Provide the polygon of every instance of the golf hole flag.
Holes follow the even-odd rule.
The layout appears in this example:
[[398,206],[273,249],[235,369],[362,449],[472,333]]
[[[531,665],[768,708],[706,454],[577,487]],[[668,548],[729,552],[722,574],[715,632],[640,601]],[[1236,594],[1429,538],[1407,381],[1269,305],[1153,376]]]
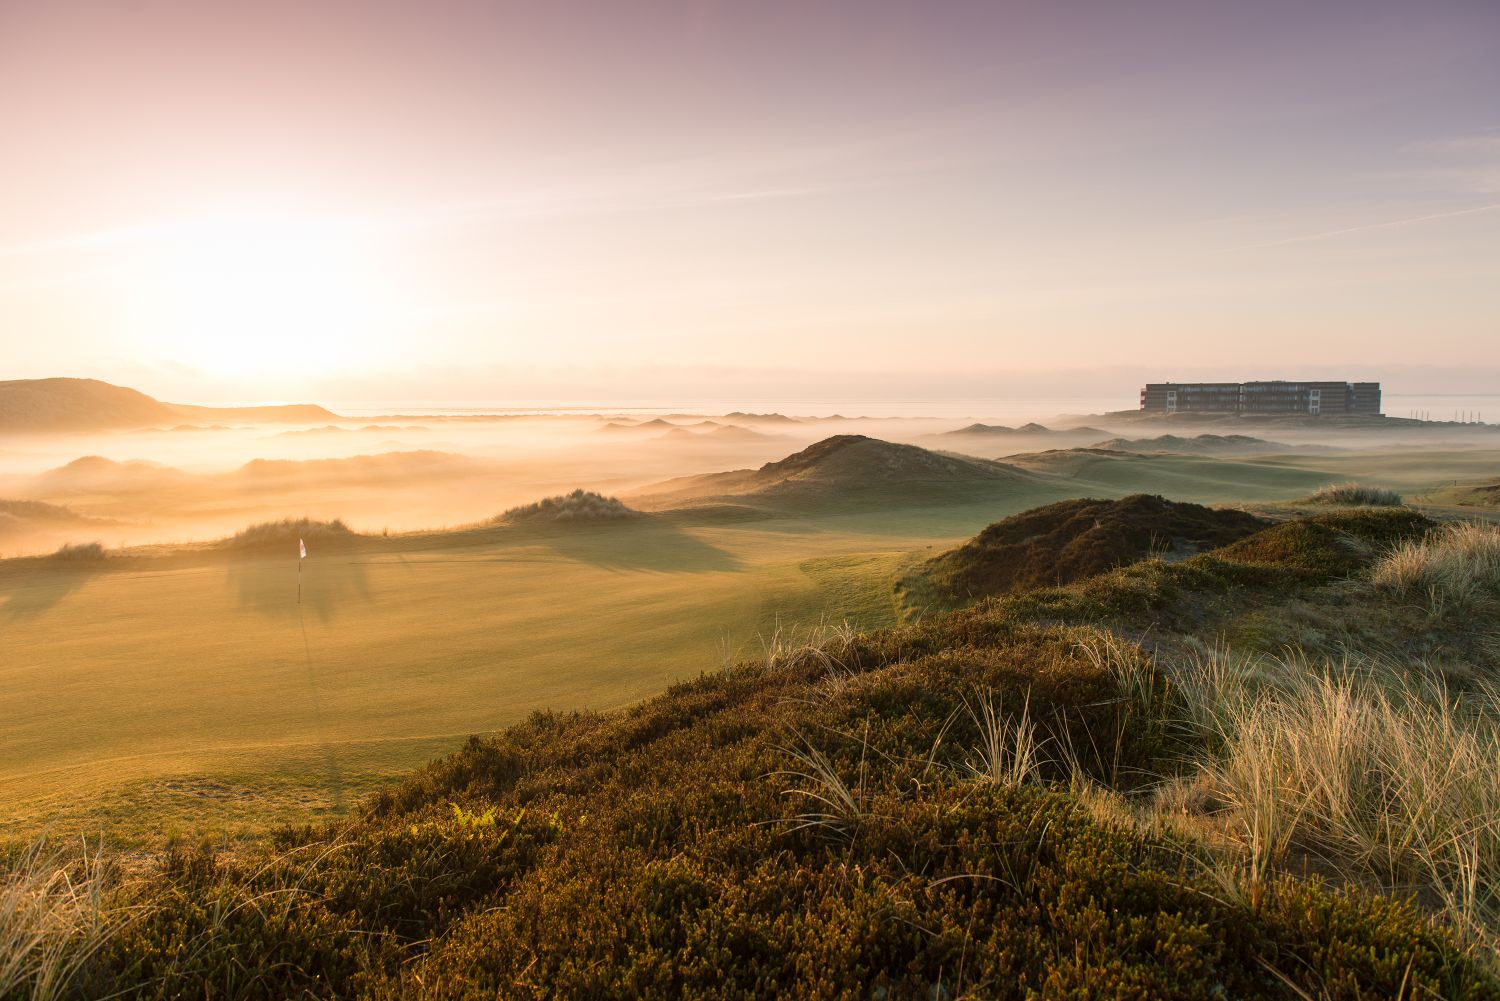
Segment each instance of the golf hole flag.
[[305,559],[307,556],[307,552],[304,541],[299,538],[299,559]]

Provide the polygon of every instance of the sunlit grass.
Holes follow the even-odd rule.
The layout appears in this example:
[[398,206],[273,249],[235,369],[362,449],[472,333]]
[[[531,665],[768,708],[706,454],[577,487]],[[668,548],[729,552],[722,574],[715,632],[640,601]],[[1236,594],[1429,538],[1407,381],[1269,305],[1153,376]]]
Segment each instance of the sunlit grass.
[[25,997],[37,1001],[76,996],[89,964],[106,940],[124,921],[128,912],[110,903],[109,890],[114,878],[102,848],[85,846],[75,857],[55,851],[40,837],[0,861],[0,998]]
[[1425,538],[1401,543],[1373,567],[1370,578],[1377,587],[1401,594],[1417,594],[1427,598],[1434,605],[1466,605],[1479,598],[1500,596],[1500,526],[1475,522],[1450,523]]
[[1311,662],[1293,654],[1262,663],[1256,679],[1247,679],[1244,664],[1227,657],[1200,682],[1179,689],[1191,725],[1202,729],[1209,749],[1201,766],[1201,791],[1219,804],[1217,820],[1244,852],[1250,880],[1259,880],[1300,854],[1400,894],[1419,892],[1458,930],[1493,945],[1500,941],[1500,903],[1492,883],[1500,864],[1500,690],[1482,684],[1457,693],[1425,666],[1356,659],[1334,664]]

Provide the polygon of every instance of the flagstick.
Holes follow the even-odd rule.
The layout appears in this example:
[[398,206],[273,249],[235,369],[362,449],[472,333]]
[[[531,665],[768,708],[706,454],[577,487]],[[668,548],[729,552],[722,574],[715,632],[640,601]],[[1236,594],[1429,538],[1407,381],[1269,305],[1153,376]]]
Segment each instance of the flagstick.
[[302,567],[303,559],[301,556],[299,550],[298,564],[298,585],[297,602],[300,606],[302,593]]

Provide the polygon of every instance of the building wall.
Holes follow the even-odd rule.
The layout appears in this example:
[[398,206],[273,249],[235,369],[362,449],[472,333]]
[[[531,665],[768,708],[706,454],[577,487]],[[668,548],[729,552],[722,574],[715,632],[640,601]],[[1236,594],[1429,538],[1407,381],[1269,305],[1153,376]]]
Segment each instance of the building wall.
[[1352,383],[1332,381],[1278,381],[1235,383],[1166,383],[1148,384],[1141,390],[1141,410],[1149,412],[1272,414],[1298,413],[1315,415],[1346,414],[1380,415],[1381,392],[1379,383]]

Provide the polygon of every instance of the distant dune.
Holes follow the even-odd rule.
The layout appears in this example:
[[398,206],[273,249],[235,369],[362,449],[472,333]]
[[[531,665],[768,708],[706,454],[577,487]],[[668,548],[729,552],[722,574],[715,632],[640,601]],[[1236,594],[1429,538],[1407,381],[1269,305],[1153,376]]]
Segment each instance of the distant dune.
[[411,432],[427,432],[429,428],[413,425],[379,425],[374,424],[355,428],[332,425],[279,432],[275,437],[291,438],[337,436],[357,434]]
[[396,479],[442,472],[462,472],[477,465],[475,460],[459,454],[430,450],[411,450],[338,458],[301,460],[259,459],[251,460],[229,475],[240,479],[267,480],[325,481],[341,484]]
[[176,487],[191,479],[191,475],[176,468],[145,460],[116,461],[95,455],[82,457],[55,469],[42,473],[31,482],[27,492],[45,497],[106,493],[132,493]]
[[621,421],[613,421],[603,426],[602,430],[612,432],[657,432],[668,431],[680,426],[660,418],[657,418],[637,423],[629,423]]
[[106,527],[119,524],[113,521],[84,516],[65,506],[33,501],[0,499],[0,537],[35,528],[74,527]]
[[941,433],[945,436],[1023,437],[1053,437],[1080,440],[1107,436],[1109,432],[1089,426],[1063,429],[1054,429],[1034,422],[1015,427],[977,423],[952,431]]
[[790,424],[798,424],[802,422],[794,418],[777,413],[760,414],[743,412],[734,412],[724,415],[724,420],[737,423]]
[[[231,498],[296,489],[410,482],[414,477],[429,477],[435,482],[442,476],[466,474],[479,466],[475,460],[448,452],[417,450],[338,458],[305,460],[255,459],[228,473],[189,473],[177,468],[143,460],[117,461],[89,455],[31,478],[20,492],[32,498],[110,498],[117,501],[131,500],[155,513],[177,510],[183,506],[199,508]],[[141,498],[151,499],[149,506],[138,503]]]
[[1002,463],[931,451],[917,446],[889,442],[860,435],[838,435],[820,441],[779,461],[769,462],[759,468],[679,478],[647,488],[639,493],[656,503],[691,502],[696,500],[809,501],[855,502],[900,496],[904,503],[940,502],[961,494],[972,499],[975,489],[991,491],[1031,480],[1027,473]]
[[0,549],[7,555],[45,552],[62,545],[92,542],[107,529],[116,529],[120,523],[112,520],[88,517],[64,506],[33,501],[0,499]]
[[156,425],[179,426],[183,420],[225,419],[250,422],[294,422],[334,419],[337,415],[315,404],[235,408],[217,408],[165,403],[132,389],[90,379],[52,378],[48,379],[0,381],[0,432],[77,432],[150,427]]
[[750,440],[771,438],[776,436],[737,425],[727,424],[715,427],[710,433],[713,437],[720,438]]
[[1097,461],[1144,461],[1147,457],[1140,453],[1100,447],[1056,448],[1037,452],[1014,454],[1006,457],[1006,462],[1027,469],[1032,469],[1057,474],[1071,475],[1081,467]]

